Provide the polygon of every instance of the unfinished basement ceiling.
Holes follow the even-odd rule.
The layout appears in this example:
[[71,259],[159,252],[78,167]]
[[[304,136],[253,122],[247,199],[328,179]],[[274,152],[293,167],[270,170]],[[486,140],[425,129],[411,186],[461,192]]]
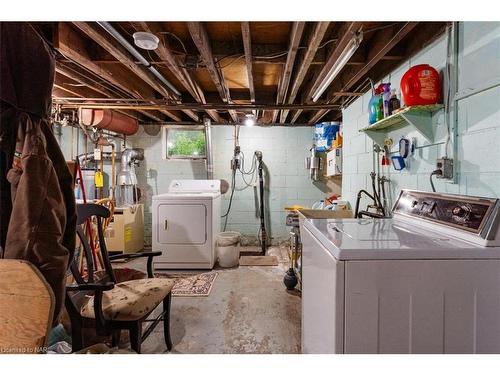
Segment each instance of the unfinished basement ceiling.
[[[55,84],[53,92],[55,102],[67,107],[83,103],[113,106],[130,116],[137,117],[141,123],[198,123],[207,115],[216,123],[240,123],[245,114],[255,112],[259,124],[313,124],[319,121],[337,120],[341,118],[341,107],[369,89],[369,79],[378,80],[444,32],[445,22],[111,22],[112,26],[133,46],[133,32],[148,31],[160,37],[160,47],[153,51],[135,49],[181,94],[177,97],[173,90],[155,76],[96,22],[33,23],[58,52]],[[316,103],[312,103],[312,94],[349,40],[358,31],[362,31],[363,39],[360,46]]]

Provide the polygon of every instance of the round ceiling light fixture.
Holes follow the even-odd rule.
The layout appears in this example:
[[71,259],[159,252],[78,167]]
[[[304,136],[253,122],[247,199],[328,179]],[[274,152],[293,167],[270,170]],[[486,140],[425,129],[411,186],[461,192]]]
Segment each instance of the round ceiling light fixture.
[[147,50],[154,50],[158,48],[159,42],[159,38],[153,34],[148,32],[135,32],[133,35],[135,45],[140,48]]
[[253,126],[255,123],[255,119],[253,114],[249,114],[245,115],[244,125],[247,126]]

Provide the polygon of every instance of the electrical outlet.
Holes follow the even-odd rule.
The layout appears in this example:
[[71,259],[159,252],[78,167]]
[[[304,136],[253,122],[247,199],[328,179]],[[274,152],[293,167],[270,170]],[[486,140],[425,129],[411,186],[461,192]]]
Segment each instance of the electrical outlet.
[[441,174],[436,175],[437,178],[444,179],[453,179],[453,159],[452,159],[445,157],[436,160],[436,170],[440,170]]

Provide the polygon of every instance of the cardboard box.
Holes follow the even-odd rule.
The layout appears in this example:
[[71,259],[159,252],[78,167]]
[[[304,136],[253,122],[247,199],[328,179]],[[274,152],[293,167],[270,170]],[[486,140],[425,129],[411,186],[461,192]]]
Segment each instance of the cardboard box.
[[142,251],[144,247],[144,204],[137,204],[130,207],[119,207],[115,208],[113,219],[105,232],[106,244],[108,251],[114,251],[126,253],[130,253]]

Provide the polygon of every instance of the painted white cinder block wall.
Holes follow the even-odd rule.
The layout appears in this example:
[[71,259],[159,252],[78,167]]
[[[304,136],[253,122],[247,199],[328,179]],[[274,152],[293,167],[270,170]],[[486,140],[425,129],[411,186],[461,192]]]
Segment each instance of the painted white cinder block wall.
[[[268,207],[267,228],[274,240],[278,241],[287,237],[289,231],[285,225],[285,206],[295,204],[309,206],[328,195],[326,185],[309,180],[308,171],[304,169],[304,159],[309,153],[312,141],[313,129],[304,127],[287,128],[283,127],[266,128],[262,127],[240,127],[240,146],[245,156],[246,165],[245,169],[249,169],[254,151],[259,149],[263,154],[263,159],[268,171],[265,203]],[[149,136],[141,129],[137,134],[127,138],[127,146],[145,148],[145,161],[136,169],[140,187],[144,195],[145,209],[145,231],[146,243],[149,244],[151,237],[151,213],[150,209],[152,196],[167,192],[170,182],[175,179],[206,179],[206,167],[204,161],[181,161],[163,160],[161,150],[162,144],[160,136]],[[257,235],[259,228],[259,220],[255,197],[259,188],[246,187],[239,172],[236,179],[236,188],[226,230],[234,230],[251,237]],[[224,179],[231,183],[230,163],[234,148],[232,126],[220,126],[214,125],[212,130],[214,165],[214,179]],[[223,196],[222,212],[226,212],[229,202],[229,192]]]
[[[455,164],[457,172],[457,183],[450,183],[443,180],[435,180],[437,191],[479,196],[500,197],[500,23],[465,22],[459,24],[458,81],[458,95],[463,96],[468,93],[488,88],[457,101],[457,128]],[[391,181],[390,197],[392,205],[400,189],[407,188],[430,191],[429,175],[435,168],[436,158],[444,155],[444,143],[447,134],[444,113],[444,109],[435,113],[431,124],[436,128],[435,145],[418,149],[414,157],[409,160],[409,168],[397,172],[392,167],[383,167],[376,165],[372,140],[358,130],[368,125],[368,103],[372,94],[368,92],[349,106],[343,110],[344,148],[344,171],[342,191],[343,198],[349,200],[354,205],[357,192],[361,189],[371,190],[369,173],[374,169],[389,177]],[[405,71],[415,64],[427,63],[441,71],[445,68],[447,41],[445,35],[403,64],[382,80],[399,89],[400,80]],[[390,137],[397,143],[401,136],[417,138],[417,147],[429,144],[425,139],[415,132],[408,132],[407,128],[389,132]],[[368,201],[362,201],[361,207],[365,206]],[[452,117],[450,122],[453,129]]]
[[[330,189],[323,183],[313,183],[309,178],[308,172],[304,167],[304,158],[309,155],[309,150],[312,144],[313,128],[307,127],[275,127],[271,128],[259,127],[240,127],[240,146],[245,156],[246,164],[245,168],[249,170],[254,150],[260,150],[263,154],[263,159],[267,169],[266,202],[269,213],[266,218],[267,230],[276,242],[288,237],[288,229],[285,224],[286,213],[284,207],[288,205],[298,204],[309,207],[315,202],[329,195]],[[166,160],[162,159],[162,144],[161,135],[149,136],[141,127],[136,135],[127,137],[127,147],[144,148],[145,159],[136,170],[145,208],[145,241],[148,246],[151,242],[151,233],[152,215],[150,209],[153,195],[166,193],[172,180],[177,179],[207,179],[205,161]],[[259,219],[255,196],[259,190],[251,187],[246,188],[239,172],[235,192],[226,230],[236,230],[249,237],[255,237],[259,229]],[[234,146],[232,126],[222,126],[214,125],[212,129],[214,165],[214,178],[231,181],[230,161],[233,155]],[[72,138],[70,127],[63,127],[59,141],[65,157],[71,159],[85,151],[84,138],[79,130],[74,129]],[[229,192],[223,196],[222,212],[226,212],[229,202]],[[111,174],[111,164],[106,160],[104,168],[105,176]],[[93,145],[88,143],[88,151],[93,152]],[[121,141],[119,141],[117,151],[121,151]],[[70,146],[73,137],[73,150]],[[117,171],[120,165],[117,159]],[[77,148],[77,132],[79,141]]]

